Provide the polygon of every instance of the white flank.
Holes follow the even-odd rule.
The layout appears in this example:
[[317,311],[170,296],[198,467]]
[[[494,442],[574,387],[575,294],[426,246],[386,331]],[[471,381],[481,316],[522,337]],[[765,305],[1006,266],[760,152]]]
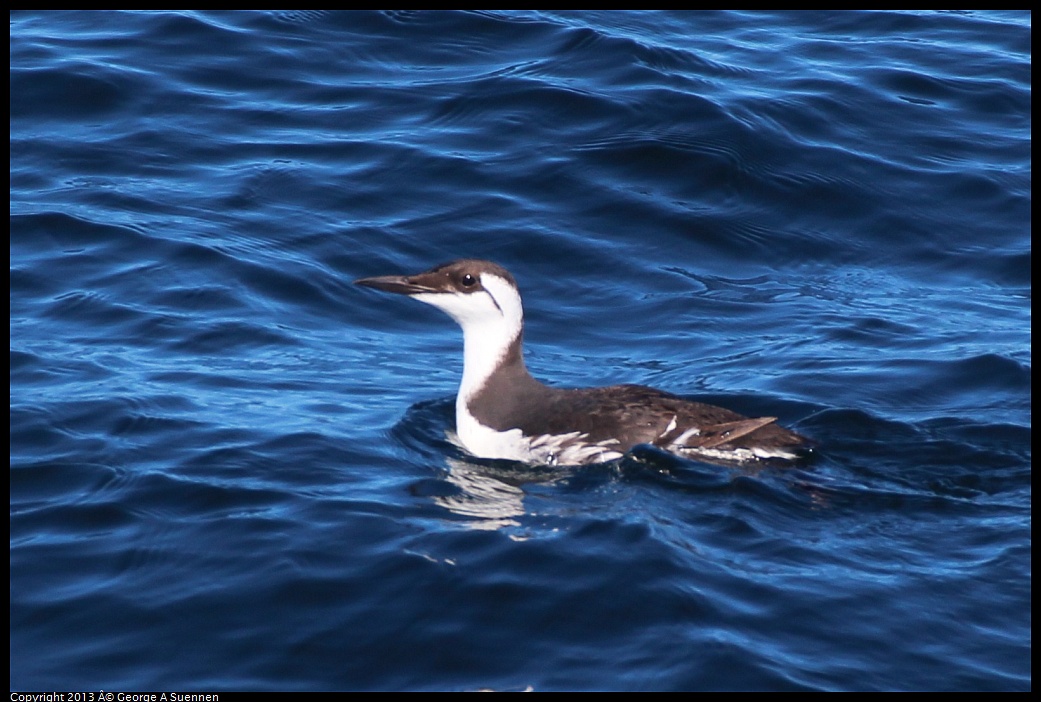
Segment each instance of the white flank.
[[471,415],[464,403],[457,403],[457,435],[460,443],[471,453],[480,457],[512,460],[547,465],[577,465],[586,463],[610,461],[621,457],[623,453],[614,448],[619,442],[615,438],[599,443],[586,442],[586,434],[575,432],[558,435],[523,436],[520,429],[497,431],[481,424]]

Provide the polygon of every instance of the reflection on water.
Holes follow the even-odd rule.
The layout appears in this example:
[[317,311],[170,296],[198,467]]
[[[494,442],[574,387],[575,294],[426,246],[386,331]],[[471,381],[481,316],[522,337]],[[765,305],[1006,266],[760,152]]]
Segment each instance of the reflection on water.
[[490,530],[520,525],[514,518],[524,515],[524,493],[521,488],[506,483],[494,476],[486,473],[481,466],[458,459],[448,458],[450,471],[446,479],[460,491],[456,494],[432,497],[436,503],[456,514],[471,518],[466,523],[474,529]]

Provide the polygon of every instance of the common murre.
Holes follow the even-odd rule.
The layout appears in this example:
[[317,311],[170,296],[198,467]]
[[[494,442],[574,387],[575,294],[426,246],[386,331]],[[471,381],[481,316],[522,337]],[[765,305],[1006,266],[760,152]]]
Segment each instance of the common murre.
[[497,263],[464,258],[415,275],[370,277],[356,280],[355,284],[407,296],[443,310],[462,327],[464,338],[464,369],[456,401],[457,434],[462,446],[475,456],[532,463],[569,465],[609,461],[620,457],[637,444],[650,444],[684,457],[740,462],[772,458],[794,460],[811,444],[807,439],[775,424],[776,417],[749,418],[724,408],[688,400],[657,389],[634,384],[582,389],[563,389],[546,386],[531,376],[522,358],[523,312],[519,289],[512,275]]

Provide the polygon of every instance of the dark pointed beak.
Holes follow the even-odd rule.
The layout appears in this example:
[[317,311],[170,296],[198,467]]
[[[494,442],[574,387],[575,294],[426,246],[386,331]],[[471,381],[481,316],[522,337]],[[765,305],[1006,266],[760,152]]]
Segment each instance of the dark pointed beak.
[[414,281],[412,276],[379,276],[355,280],[354,284],[393,293],[407,295],[434,292],[436,291],[430,287]]

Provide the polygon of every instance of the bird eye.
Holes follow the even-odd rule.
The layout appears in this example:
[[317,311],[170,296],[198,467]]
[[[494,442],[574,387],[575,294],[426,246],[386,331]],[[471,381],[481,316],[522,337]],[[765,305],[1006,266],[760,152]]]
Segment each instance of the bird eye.
[[473,287],[477,283],[477,279],[471,274],[464,274],[461,280],[463,286],[467,288]]

